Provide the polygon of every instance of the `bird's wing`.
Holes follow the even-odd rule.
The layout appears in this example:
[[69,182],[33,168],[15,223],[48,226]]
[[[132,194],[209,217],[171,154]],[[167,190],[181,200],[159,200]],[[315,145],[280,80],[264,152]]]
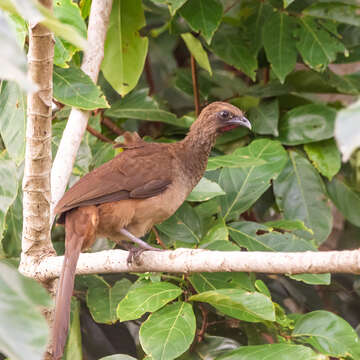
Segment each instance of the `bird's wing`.
[[173,157],[164,144],[145,143],[143,147],[126,150],[113,159],[87,174],[83,177],[72,187],[66,192],[55,208],[55,214],[59,214],[80,206],[91,205],[95,205],[132,198],[145,198],[155,196],[164,191],[172,181]]

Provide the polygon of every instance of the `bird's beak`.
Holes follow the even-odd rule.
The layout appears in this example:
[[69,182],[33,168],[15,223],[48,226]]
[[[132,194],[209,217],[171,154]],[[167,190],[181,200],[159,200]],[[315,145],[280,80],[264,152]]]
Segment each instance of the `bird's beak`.
[[226,125],[230,125],[243,126],[251,130],[252,128],[250,121],[244,116],[235,116],[226,121]]

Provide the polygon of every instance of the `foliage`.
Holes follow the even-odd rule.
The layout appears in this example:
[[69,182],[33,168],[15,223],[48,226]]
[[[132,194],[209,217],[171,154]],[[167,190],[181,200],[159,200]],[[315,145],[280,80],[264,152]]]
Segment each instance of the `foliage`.
[[[54,2],[54,16],[48,13],[34,1],[1,0],[0,7],[6,11],[0,18],[0,39],[4,50],[0,57],[0,86],[1,182],[0,215],[1,257],[19,257],[21,226],[21,183],[25,143],[26,98],[22,91],[33,87],[25,78],[26,21],[40,19],[55,32],[54,87],[53,156],[57,149],[71,106],[96,112],[89,125],[114,141],[117,136],[101,121],[108,118],[122,130],[138,131],[147,141],[172,142],[182,139],[195,118],[193,95],[199,93],[202,105],[218,100],[226,100],[244,110],[253,125],[253,131],[238,129],[220,136],[210,158],[205,176],[173,217],[160,224],[146,239],[155,244],[156,235],[168,248],[191,247],[231,251],[302,251],[332,248],[341,249],[358,247],[360,219],[359,134],[359,103],[346,107],[360,91],[358,72],[341,75],[338,70],[348,63],[360,61],[360,36],[359,5],[354,1],[294,0],[114,0],[99,83],[95,85],[79,68],[91,0]],[[352,276],[303,274],[292,276],[275,276],[241,273],[203,273],[186,276],[165,273],[78,277],[76,287],[78,300],[72,307],[71,331],[65,357],[73,359],[81,358],[81,330],[101,343],[99,359],[133,359],[145,355],[150,359],[295,359],[360,358],[360,345],[354,327],[359,327],[359,281]],[[0,351],[14,359],[36,358],[46,342],[46,330],[37,310],[49,303],[32,282],[27,282],[6,264],[1,263]],[[115,152],[111,145],[87,133],[80,147],[73,174],[81,176],[113,157]],[[138,353],[118,347],[118,339],[126,331],[118,322],[131,321],[139,336]],[[190,53],[198,64],[198,88],[193,87],[190,65]],[[63,231],[55,227],[53,237],[57,249],[62,249]],[[107,249],[114,246],[100,238],[93,249]],[[83,349],[90,359],[94,348]],[[341,165],[340,151],[347,162]]]

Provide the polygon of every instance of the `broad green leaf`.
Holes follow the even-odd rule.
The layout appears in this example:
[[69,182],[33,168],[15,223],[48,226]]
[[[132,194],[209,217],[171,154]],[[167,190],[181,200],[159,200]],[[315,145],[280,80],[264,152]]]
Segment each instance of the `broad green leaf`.
[[237,272],[232,273],[224,272],[220,272],[216,273],[197,273],[192,275],[189,279],[191,283],[197,292],[201,293],[218,289],[235,288],[243,289],[251,291],[255,290],[253,285],[248,274],[247,273]]
[[314,285],[330,285],[331,281],[331,275],[330,273],[322,274],[312,274],[308,273],[310,274],[305,274],[287,275],[291,278],[298,281],[301,281],[307,284]]
[[354,329],[342,318],[330,312],[319,310],[305,314],[296,321],[294,330],[292,334],[293,337],[302,339],[311,345],[320,352],[330,356],[339,357],[343,357],[352,356],[354,359],[359,357],[360,353],[359,343],[359,339]]
[[12,14],[18,15],[30,22],[35,23],[40,22],[52,31],[54,34],[59,36],[81,49],[85,49],[87,46],[87,42],[85,38],[79,34],[79,33],[74,27],[59,21],[50,10],[43,6],[40,2],[33,0],[2,0],[1,7]]
[[[214,240],[212,241],[207,243],[201,244],[201,248],[210,250],[225,251],[238,251],[240,250],[238,246],[232,242],[228,240]],[[228,237],[228,229],[224,227],[224,233],[226,229],[227,239]]]
[[148,38],[140,36],[139,30],[145,25],[144,13],[141,0],[118,0],[113,3],[106,39],[104,53],[104,59],[102,63],[102,70],[106,79],[117,92],[123,97],[132,90],[136,85],[143,70],[148,47]]
[[246,28],[246,35],[248,39],[251,52],[256,56],[263,45],[263,27],[264,23],[268,17],[272,14],[272,6],[265,2],[259,2],[250,2],[246,4],[251,14],[244,23],[244,27]]
[[0,211],[0,239],[2,239],[4,231],[7,226],[5,222],[6,216],[10,207],[15,200],[18,192],[18,183],[15,163],[9,159],[5,151],[0,154]]
[[114,103],[111,108],[105,111],[105,115],[114,118],[127,118],[158,122],[162,122],[181,127],[188,128],[191,124],[186,118],[177,118],[173,113],[160,109],[156,101],[147,95],[148,89],[141,89],[133,92],[122,99]]
[[22,191],[21,186],[19,186],[17,196],[15,200],[9,208],[5,218],[6,228],[2,242],[2,244],[5,254],[9,257],[19,257],[21,253],[21,244],[22,236],[23,218],[22,195]]
[[54,4],[53,12],[57,19],[61,21],[62,24],[66,24],[70,25],[75,28],[82,37],[86,39],[87,33],[87,28],[85,22],[82,17],[79,6],[71,0],[57,0]]
[[171,15],[174,16],[177,11],[187,0],[150,0],[153,2],[159,4],[167,4]]
[[284,8],[288,7],[290,4],[294,2],[294,0],[283,0],[283,4]]
[[220,28],[215,35],[211,44],[211,48],[214,53],[224,61],[242,71],[253,80],[255,80],[255,71],[257,68],[257,61],[255,56],[246,46],[241,35],[241,31],[237,28],[224,25]]
[[16,269],[4,261],[0,261],[0,352],[12,359],[37,360],[42,358],[48,343],[49,329],[46,321],[40,309],[47,307],[49,308],[53,305],[50,297],[44,288],[38,283],[32,279],[27,278],[21,275]]
[[146,354],[155,360],[171,360],[176,358],[186,351],[190,346],[194,339],[196,327],[196,321],[192,306],[188,303],[179,302],[165,306],[160,310],[152,314],[141,326],[139,336],[141,345]]
[[218,200],[221,206],[222,212],[225,219],[234,212],[243,212],[249,208],[270,186],[270,182],[278,176],[282,170],[286,162],[288,157],[286,152],[279,142],[266,139],[260,139],[252,142],[249,146],[242,148],[237,151],[238,154],[265,161],[265,164],[252,166],[244,168],[225,168],[220,171],[219,184],[226,193],[226,195],[219,197]]
[[279,79],[281,83],[284,83],[286,75],[290,73],[294,68],[297,58],[297,54],[295,42],[292,33],[295,23],[293,19],[284,12],[280,12],[276,11],[268,18],[263,27],[263,38],[265,50],[267,58],[271,64],[274,72]]
[[336,178],[327,184],[327,190],[330,197],[332,201],[339,210],[348,221],[356,226],[360,226],[360,194],[345,183]]
[[240,347],[236,350],[229,352],[218,358],[218,360],[257,360],[261,359],[272,360],[287,360],[291,359],[302,360],[321,360],[318,354],[314,352],[311,348],[300,345],[289,344],[285,343],[281,343],[279,344],[274,344],[256,345],[244,346]]
[[21,48],[23,48],[24,47],[25,39],[28,34],[28,27],[26,21],[21,17],[15,14],[13,15],[9,15],[8,19],[9,19],[11,27],[12,26],[16,33],[16,37],[17,41]]
[[54,89],[54,96],[59,102],[85,110],[93,110],[99,108],[105,108],[109,107],[107,102],[99,87],[94,84],[88,75],[87,75],[80,69],[73,67],[66,69],[58,67],[54,67],[53,75]]
[[259,105],[250,109],[248,113],[248,117],[252,125],[254,132],[258,134],[268,134],[278,136],[279,107],[278,100],[277,99],[273,100],[265,100],[261,101]]
[[137,359],[131,356],[123,354],[114,354],[116,355],[111,355],[104,357],[98,360],[137,360]]
[[332,217],[325,190],[324,185],[318,173],[306,158],[294,151],[289,151],[289,159],[284,169],[280,175],[274,182],[274,191],[277,203],[285,218],[293,220],[300,220],[304,222],[307,227],[313,230],[314,234],[314,239],[317,244],[321,244],[329,236],[332,226]]
[[330,180],[338,173],[341,167],[341,158],[340,153],[333,138],[323,141],[307,144],[303,146],[308,156],[312,163],[319,172]]
[[251,322],[260,322],[265,320],[270,321],[275,321],[275,312],[274,305],[268,297],[260,293],[247,291],[243,289],[219,289],[201,293],[190,297],[189,301],[199,301],[208,303],[226,315],[233,317],[240,320]]
[[290,145],[295,145],[309,143],[331,138],[334,134],[334,126],[336,114],[336,110],[321,104],[311,104],[297,107],[287,112],[285,116],[281,118],[279,126],[279,139],[283,144]]
[[350,156],[354,150],[360,146],[360,122],[358,121],[360,114],[360,101],[357,101],[346,108],[338,111],[335,124],[335,137],[339,148],[342,153],[342,160],[345,162],[349,160]]
[[[78,5],[71,0],[62,0],[54,2],[54,8],[53,10],[55,15],[63,24],[67,24],[72,26],[77,29],[78,33],[82,35],[85,39],[87,35],[87,30],[86,25],[81,15],[80,9]],[[77,50],[75,46],[65,40],[61,40],[58,36],[55,37],[54,58],[54,64],[58,66],[66,68],[68,67],[68,63],[71,59],[73,55]]]
[[209,45],[213,36],[221,21],[223,9],[221,3],[217,0],[188,0],[185,5],[181,6],[180,12],[181,16],[185,19],[193,30],[201,33],[202,37],[203,36]]
[[184,203],[176,212],[173,216],[156,226],[159,230],[169,237],[170,237],[172,241],[180,242],[184,243],[181,245],[188,245],[200,243],[201,237],[201,231],[200,220],[194,209],[188,204]]
[[241,345],[237,341],[230,338],[217,336],[212,336],[205,334],[203,339],[204,340],[194,346],[191,351],[184,360],[212,360],[219,359],[219,356],[228,352],[232,350],[236,349]]
[[112,287],[106,283],[100,283],[95,287],[89,287],[87,294],[87,305],[90,311],[92,316],[96,322],[105,323],[109,324],[114,323],[118,320],[116,312],[117,307],[120,300],[124,298],[131,284],[129,280],[124,278],[116,282]]
[[0,41],[2,49],[0,60],[0,78],[3,79],[16,81],[17,84],[24,90],[28,92],[36,90],[36,85],[28,79],[26,71],[27,67],[27,60],[24,52],[17,42],[15,31],[11,27],[6,18],[1,12],[0,14]]
[[358,15],[358,6],[344,3],[343,1],[333,1],[329,2],[317,2],[310,6],[304,10],[304,14],[324,19],[352,25],[356,26],[360,26],[360,19]]
[[[228,230],[226,225],[223,219],[221,218],[220,218],[210,228],[202,239],[201,244],[202,248],[204,244],[208,244],[214,242],[224,241],[232,245],[235,245],[228,242]],[[213,247],[213,250],[220,250],[218,249],[214,249]]]
[[331,35],[323,28],[310,16],[299,17],[300,28],[296,33],[299,39],[296,45],[305,63],[313,69],[319,71],[323,71],[328,65],[330,63],[334,61],[338,52],[344,52],[346,47],[337,39]]
[[209,180],[207,178],[203,177],[200,181],[195,187],[190,194],[187,199],[187,201],[206,201],[217,196],[224,195],[225,193],[217,183]]
[[181,295],[182,291],[179,287],[167,282],[159,282],[155,283],[150,283],[141,287],[139,287],[129,291],[123,299],[119,302],[117,309],[117,315],[120,321],[125,321],[138,319],[147,312],[154,312],[161,308],[169,302]]
[[283,233],[273,230],[265,225],[253,222],[237,222],[233,223],[230,223],[228,227],[232,238],[239,246],[244,247],[250,251],[269,251],[292,252],[312,251],[316,251],[316,248],[307,241],[291,233]]
[[210,75],[212,75],[212,72],[207,53],[206,52],[202,46],[201,42],[190,33],[183,33],[185,34],[181,34],[181,36],[185,43],[188,49],[200,66],[204,69],[209,72]]
[[69,334],[68,338],[64,352],[63,360],[70,360],[81,359],[83,358],[82,353],[82,347],[80,321],[80,301],[72,298],[71,305],[71,313],[69,329]]
[[299,220],[294,220],[282,219],[280,220],[269,221],[264,224],[265,225],[274,229],[280,229],[290,231],[299,230],[303,230],[308,232],[312,234],[313,232],[312,230],[305,226],[304,222]]
[[23,161],[25,153],[25,138],[26,116],[26,97],[16,82],[7,82],[3,81],[0,87],[0,134],[9,155],[15,162],[18,166]]

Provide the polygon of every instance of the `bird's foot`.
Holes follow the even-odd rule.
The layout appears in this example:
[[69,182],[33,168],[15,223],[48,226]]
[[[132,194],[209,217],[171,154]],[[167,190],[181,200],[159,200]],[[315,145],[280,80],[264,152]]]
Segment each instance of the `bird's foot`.
[[132,234],[127,230],[123,228],[119,231],[133,242],[139,246],[140,247],[131,247],[129,250],[129,254],[127,259],[127,263],[130,264],[134,263],[140,265],[139,256],[145,251],[162,251],[162,249],[156,248],[148,244],[142,240],[138,238]]

